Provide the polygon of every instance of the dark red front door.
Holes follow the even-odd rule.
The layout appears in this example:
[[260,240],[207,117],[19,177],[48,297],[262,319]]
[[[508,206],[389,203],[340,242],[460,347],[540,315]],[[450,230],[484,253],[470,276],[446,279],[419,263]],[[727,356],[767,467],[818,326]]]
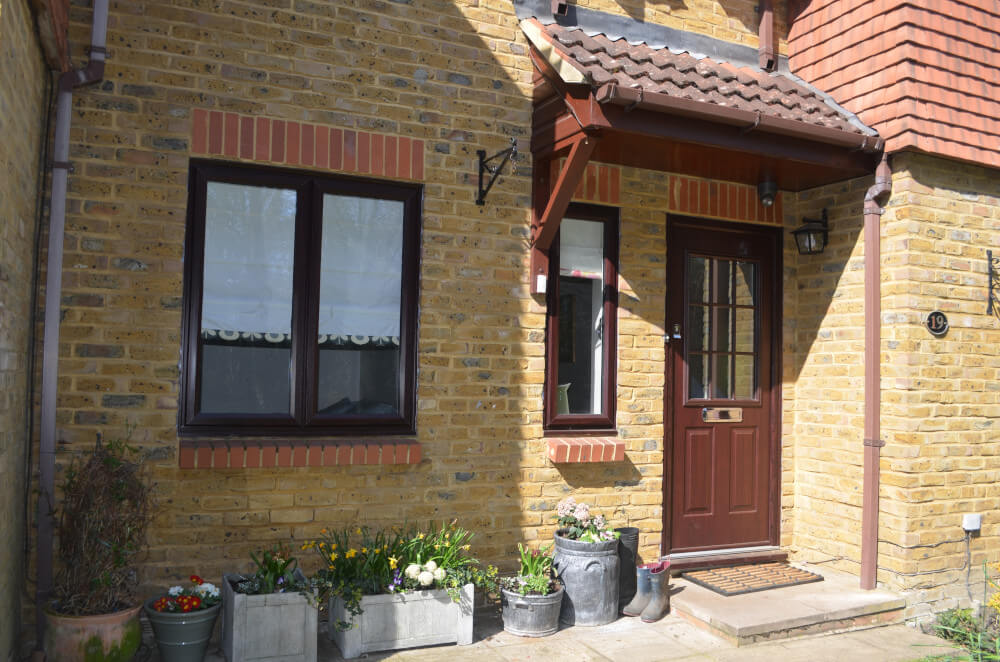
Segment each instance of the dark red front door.
[[665,529],[670,535],[665,551],[679,553],[777,544],[777,428],[776,357],[780,349],[780,326],[774,316],[779,289],[774,286],[778,260],[778,236],[774,230],[710,223],[699,219],[671,218],[668,242],[668,363],[666,459],[669,480],[665,486]]

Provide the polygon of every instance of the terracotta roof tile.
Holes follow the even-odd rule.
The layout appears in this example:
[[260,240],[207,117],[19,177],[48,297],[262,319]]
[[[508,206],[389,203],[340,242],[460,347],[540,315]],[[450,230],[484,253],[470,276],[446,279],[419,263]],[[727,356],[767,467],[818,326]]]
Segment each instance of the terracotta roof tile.
[[645,93],[652,92],[745,110],[861,134],[862,130],[847,112],[828,102],[807,85],[794,78],[706,58],[697,58],[687,53],[675,53],[666,48],[652,48],[644,43],[632,44],[623,39],[613,41],[602,34],[588,35],[581,29],[557,25],[538,25],[558,55],[584,74],[595,88],[613,81],[623,87],[641,87]]

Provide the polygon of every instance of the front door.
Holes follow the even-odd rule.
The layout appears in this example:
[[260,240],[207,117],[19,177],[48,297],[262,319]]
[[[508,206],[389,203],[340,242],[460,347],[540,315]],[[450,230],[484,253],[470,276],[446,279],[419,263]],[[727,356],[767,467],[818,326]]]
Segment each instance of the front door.
[[670,531],[664,552],[678,553],[777,545],[778,515],[778,360],[780,353],[780,325],[776,316],[780,291],[775,278],[780,269],[778,248],[780,235],[773,229],[710,223],[699,219],[670,217],[668,241],[667,360],[665,474],[671,479],[665,483],[664,531]]

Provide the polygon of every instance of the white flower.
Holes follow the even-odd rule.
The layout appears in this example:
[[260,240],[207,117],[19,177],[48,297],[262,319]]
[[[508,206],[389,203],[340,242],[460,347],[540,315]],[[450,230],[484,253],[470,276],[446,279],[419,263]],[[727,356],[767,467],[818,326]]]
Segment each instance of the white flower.
[[434,581],[434,576],[432,572],[427,571],[419,572],[418,579],[421,586],[431,586]]
[[437,563],[431,560],[424,564],[423,569],[429,572],[433,572],[438,568]]
[[405,574],[407,578],[412,579],[417,579],[421,573],[422,569],[420,565],[416,564],[409,564],[405,570]]
[[558,503],[557,508],[557,513],[559,517],[564,517],[572,515],[576,505],[575,499],[572,497],[568,497]]
[[172,586],[168,591],[168,595],[176,597],[182,594],[183,590],[182,586]]
[[204,582],[195,588],[195,592],[202,596],[218,597],[220,593],[219,589],[212,584],[207,582]]
[[432,574],[436,581],[441,582],[445,579],[446,573],[445,569],[439,567],[434,570]]

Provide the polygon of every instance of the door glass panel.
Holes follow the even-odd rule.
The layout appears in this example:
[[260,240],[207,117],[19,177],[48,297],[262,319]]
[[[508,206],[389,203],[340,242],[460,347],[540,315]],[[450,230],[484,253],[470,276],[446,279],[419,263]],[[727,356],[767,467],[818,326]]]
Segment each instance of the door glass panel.
[[755,311],[751,308],[736,308],[735,313],[734,338],[735,351],[739,353],[751,353],[755,351],[756,344],[755,333]]
[[291,348],[292,275],[294,255],[296,191],[210,181],[206,193],[203,288],[201,314],[202,349],[198,373],[200,381],[199,410],[206,413],[249,414],[290,414],[291,392],[290,370]]
[[718,304],[730,304],[732,301],[732,261],[712,259],[710,262],[714,267],[713,291],[714,295],[712,302]]
[[701,303],[710,301],[710,277],[709,270],[710,264],[708,259],[700,257],[689,256],[687,263],[687,290],[689,303]]
[[756,397],[758,361],[757,300],[757,263],[719,258],[689,256],[686,263],[687,318],[685,322],[685,357],[688,370],[688,397],[694,399],[752,399]]
[[689,393],[688,397],[692,399],[700,399],[708,397],[708,355],[704,354],[691,354],[688,361],[689,375]]
[[754,306],[756,302],[755,294],[756,288],[757,265],[755,263],[741,262],[736,262],[737,268],[734,277],[734,284],[735,304],[739,306]]
[[732,368],[729,354],[717,354],[714,356],[715,362],[712,387],[713,398],[718,399],[728,399],[732,397]]
[[714,338],[713,349],[718,352],[730,352],[732,347],[731,309],[728,307],[715,307],[713,310],[713,334]]
[[752,355],[735,355],[735,362],[733,379],[734,383],[734,399],[754,399],[756,394],[756,387],[755,383],[756,371],[756,357]]
[[688,332],[689,342],[689,350],[693,352],[700,351],[704,351],[708,349],[707,343],[709,336],[709,308],[701,305],[691,305],[689,308]]

